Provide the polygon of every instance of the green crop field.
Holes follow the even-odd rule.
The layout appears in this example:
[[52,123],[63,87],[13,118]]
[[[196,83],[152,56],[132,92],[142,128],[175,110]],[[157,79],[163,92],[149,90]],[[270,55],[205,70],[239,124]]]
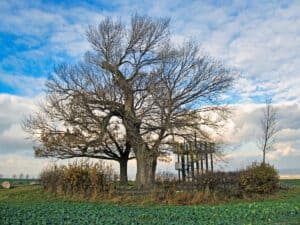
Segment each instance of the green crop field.
[[183,224],[187,225],[192,224],[300,224],[300,186],[297,186],[291,190],[287,191],[281,191],[276,198],[255,202],[234,203],[208,206],[204,205],[200,206],[135,206],[116,205],[100,203],[63,201],[43,192],[39,186],[26,186],[8,190],[0,190],[0,225],[10,224],[15,225],[22,224],[88,224],[103,224],[107,225],[114,224],[167,224],[179,225]]
[[21,179],[5,178],[0,178],[0,184],[5,181],[9,181],[12,185],[19,185],[17,186],[23,185],[27,185],[31,183],[32,182],[36,182],[39,180],[37,179]]
[[284,179],[286,180],[281,180],[280,182],[290,185],[299,185],[300,187],[300,179]]

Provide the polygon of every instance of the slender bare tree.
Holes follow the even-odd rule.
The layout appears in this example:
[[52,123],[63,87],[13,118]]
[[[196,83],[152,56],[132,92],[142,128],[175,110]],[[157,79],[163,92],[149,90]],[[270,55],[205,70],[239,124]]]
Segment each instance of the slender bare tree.
[[263,110],[263,115],[260,121],[261,133],[261,134],[258,139],[258,146],[261,150],[263,154],[263,161],[262,159],[263,164],[265,164],[266,158],[266,153],[274,148],[274,144],[276,135],[278,132],[278,121],[277,112],[273,106],[272,103],[272,98],[267,98],[265,102],[265,107]]
[[[84,60],[76,65],[62,65],[57,67],[54,74],[47,83],[47,103],[44,111],[48,114],[47,118],[52,123],[58,123],[65,128],[64,132],[71,132],[76,141],[63,142],[60,135],[52,141],[54,147],[56,142],[68,147],[80,139],[80,143],[92,140],[90,144],[94,149],[98,149],[108,139],[115,144],[119,142],[120,138],[111,137],[111,128],[114,121],[119,121],[122,128],[117,128],[124,136],[120,139],[130,146],[136,158],[137,164],[136,184],[140,188],[151,188],[154,181],[157,159],[164,151],[164,146],[170,143],[171,137],[178,136],[186,138],[193,137],[194,132],[204,134],[203,126],[214,129],[219,126],[215,119],[217,117],[225,119],[228,114],[228,107],[218,105],[218,96],[231,86],[234,78],[232,71],[223,66],[220,62],[214,60],[202,53],[194,42],[188,41],[177,47],[171,43],[169,32],[169,19],[153,19],[146,16],[132,15],[130,26],[125,26],[122,22],[107,18],[96,27],[90,27],[86,33],[93,50],[86,53]],[[49,132],[45,132],[45,134],[37,135],[43,146],[48,143]],[[44,130],[33,126],[33,131]],[[73,129],[68,131],[68,126]],[[50,130],[54,131],[57,127]]]

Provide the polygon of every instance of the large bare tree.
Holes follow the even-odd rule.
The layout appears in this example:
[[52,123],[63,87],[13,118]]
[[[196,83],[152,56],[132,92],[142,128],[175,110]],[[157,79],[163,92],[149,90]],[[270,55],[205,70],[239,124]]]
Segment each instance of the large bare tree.
[[[215,117],[225,118],[228,111],[227,107],[218,105],[218,96],[231,86],[233,81],[233,76],[230,70],[201,52],[198,46],[193,41],[187,41],[178,46],[171,43],[169,31],[169,19],[153,19],[146,16],[133,15],[129,26],[125,26],[122,22],[107,18],[96,27],[90,27],[87,32],[88,40],[92,47],[92,51],[87,52],[83,61],[75,65],[62,65],[57,68],[54,74],[47,83],[48,102],[50,105],[47,110],[59,108],[59,110],[49,114],[51,121],[59,120],[66,126],[72,125],[74,137],[78,138],[76,128],[84,140],[97,138],[97,146],[105,142],[105,137],[109,135],[113,121],[120,121],[122,128],[123,138],[133,151],[137,162],[136,184],[140,188],[150,188],[154,182],[157,159],[163,152],[163,146],[167,145],[174,136],[187,137],[195,132],[203,133],[203,126],[215,129],[218,125],[215,121]],[[42,144],[44,144],[43,137],[39,136]],[[119,139],[109,137],[113,142]]]
[[272,98],[267,98],[265,102],[265,107],[263,110],[263,115],[260,121],[261,134],[258,138],[258,146],[261,150],[263,154],[263,164],[265,164],[266,158],[266,153],[274,148],[274,144],[276,135],[278,132],[278,121],[277,112],[273,106],[272,103]]

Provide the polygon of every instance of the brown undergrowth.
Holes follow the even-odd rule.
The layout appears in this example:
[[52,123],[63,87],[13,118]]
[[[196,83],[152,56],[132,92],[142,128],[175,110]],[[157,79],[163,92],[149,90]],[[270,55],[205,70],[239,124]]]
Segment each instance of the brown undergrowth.
[[135,205],[188,205],[211,204],[217,204],[231,202],[263,200],[274,194],[277,189],[278,176],[276,170],[271,166],[264,164],[255,164],[242,171],[227,173],[223,172],[207,173],[201,175],[192,180],[184,182],[179,182],[175,177],[165,173],[158,175],[154,187],[150,190],[140,190],[135,187],[134,182],[127,185],[120,185],[117,180],[111,167],[108,166],[103,163],[89,163],[82,161],[77,161],[67,166],[53,166],[45,170],[41,175],[41,183],[44,190],[64,199],[72,200],[100,202]]

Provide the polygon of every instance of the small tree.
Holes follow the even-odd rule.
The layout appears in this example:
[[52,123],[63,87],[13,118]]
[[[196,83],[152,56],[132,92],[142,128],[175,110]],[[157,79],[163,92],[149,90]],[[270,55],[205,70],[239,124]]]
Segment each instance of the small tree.
[[263,115],[260,122],[261,132],[261,134],[258,139],[258,146],[262,151],[263,155],[263,159],[262,163],[265,164],[266,153],[274,148],[275,137],[278,131],[277,120],[278,122],[277,113],[272,104],[272,100],[271,98],[267,98],[265,102],[265,107],[263,111]]

